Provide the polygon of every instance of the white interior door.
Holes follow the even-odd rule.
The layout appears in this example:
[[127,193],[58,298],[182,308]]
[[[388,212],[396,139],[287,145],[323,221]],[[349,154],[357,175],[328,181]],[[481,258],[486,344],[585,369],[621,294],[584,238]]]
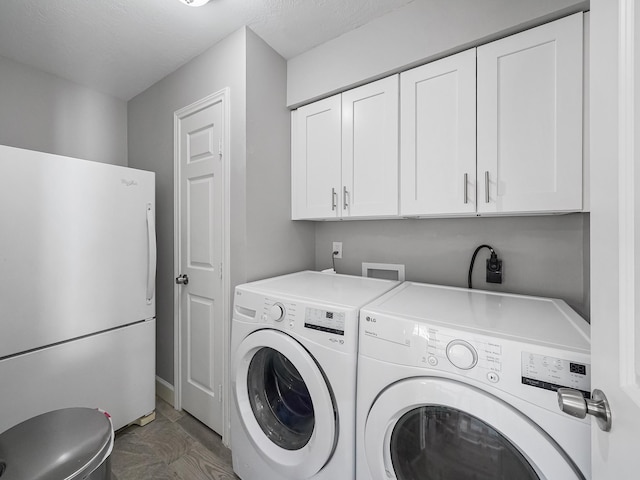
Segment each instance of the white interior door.
[[223,172],[223,138],[225,130],[224,96],[220,95],[207,105],[177,116],[177,146],[178,206],[177,210],[179,234],[178,245],[178,276],[184,283],[177,285],[179,293],[180,406],[217,432],[223,434],[224,334],[223,268],[224,246],[224,220],[225,184]]
[[593,0],[591,6],[591,235],[592,386],[603,391],[608,398],[612,414],[611,432],[604,432],[592,421],[592,467],[594,480],[637,478],[640,470],[640,360],[640,262],[637,254],[640,250],[640,149],[640,133],[635,125],[640,118],[640,87],[639,83],[640,49],[640,14],[634,0]]

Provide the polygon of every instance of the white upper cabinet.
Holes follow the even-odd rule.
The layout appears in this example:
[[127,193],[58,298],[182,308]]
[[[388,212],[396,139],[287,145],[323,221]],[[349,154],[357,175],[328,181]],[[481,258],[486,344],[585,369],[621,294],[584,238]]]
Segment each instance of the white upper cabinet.
[[292,113],[292,219],[304,219],[338,218],[340,214],[338,197],[341,184],[341,96],[339,94],[300,108]]
[[582,81],[583,15],[579,13],[477,48],[477,143],[478,213],[521,213],[580,211],[582,207]]
[[401,178],[400,215],[439,215],[475,213],[476,209],[476,50],[472,49],[401,73],[401,157],[400,166]]
[[342,215],[355,217],[374,216],[397,216],[398,209],[398,76],[395,75],[346,92],[342,94],[343,133],[342,142]]
[[409,216],[510,215],[572,212],[583,210],[583,13],[578,13],[345,92],[300,108],[292,113],[292,218],[297,219],[335,219]]
[[387,217],[398,216],[398,74],[300,108],[292,113],[292,219],[336,219],[354,217]]

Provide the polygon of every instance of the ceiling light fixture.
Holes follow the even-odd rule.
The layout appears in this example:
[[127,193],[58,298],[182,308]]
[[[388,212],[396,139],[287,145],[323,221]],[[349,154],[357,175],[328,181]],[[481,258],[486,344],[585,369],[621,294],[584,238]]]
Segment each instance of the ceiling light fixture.
[[179,0],[180,2],[192,7],[197,7],[202,6],[208,3],[211,0]]

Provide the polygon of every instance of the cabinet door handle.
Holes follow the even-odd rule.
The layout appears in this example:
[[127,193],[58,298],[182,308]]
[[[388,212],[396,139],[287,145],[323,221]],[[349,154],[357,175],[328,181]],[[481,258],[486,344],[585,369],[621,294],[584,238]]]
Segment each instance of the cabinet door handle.
[[345,210],[348,208],[347,197],[349,194],[349,193],[346,188],[346,186],[343,186],[343,210]]
[[466,173],[464,173],[464,189],[463,187],[464,195],[464,204],[467,204],[468,202],[468,174]]
[[489,203],[490,202],[489,193],[489,183],[490,185],[489,176],[489,171],[485,171],[485,203]]
[[337,201],[335,188],[332,188],[332,194],[331,198],[332,210],[333,212],[337,207]]

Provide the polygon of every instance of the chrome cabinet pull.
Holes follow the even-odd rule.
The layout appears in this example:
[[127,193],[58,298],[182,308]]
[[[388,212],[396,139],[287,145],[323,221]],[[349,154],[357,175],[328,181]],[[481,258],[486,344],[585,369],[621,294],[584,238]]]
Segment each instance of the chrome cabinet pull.
[[343,210],[345,210],[348,208],[347,197],[349,193],[348,192],[345,185],[344,187],[343,185]]
[[332,211],[336,210],[337,206],[337,201],[335,188],[332,188],[331,199]]
[[468,174],[466,173],[464,173],[464,204],[467,204],[468,202]]
[[490,184],[489,177],[489,171],[485,171],[485,203],[490,203],[489,192],[489,182]]

